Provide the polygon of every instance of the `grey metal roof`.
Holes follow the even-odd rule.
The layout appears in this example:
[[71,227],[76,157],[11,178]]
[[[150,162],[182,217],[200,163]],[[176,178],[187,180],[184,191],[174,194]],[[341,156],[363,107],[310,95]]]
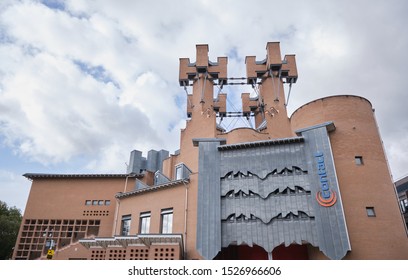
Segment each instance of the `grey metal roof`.
[[227,150],[240,149],[256,147],[267,146],[284,144],[289,143],[296,143],[303,142],[305,138],[301,137],[291,137],[289,138],[285,138],[270,140],[266,140],[250,142],[237,143],[237,144],[222,145],[218,147],[218,150],[222,151]]
[[336,128],[333,121],[331,121],[323,123],[308,127],[300,129],[294,132],[298,135],[301,135],[302,133],[310,130],[314,130],[322,127],[326,127],[327,131],[327,132],[331,132],[335,130]]
[[226,139],[222,138],[193,138],[192,141],[193,141],[193,145],[197,147],[197,145],[198,147],[200,142],[214,142],[222,144],[226,144]]
[[120,236],[108,237],[99,237],[84,239],[80,239],[79,243],[88,249],[93,248],[101,248],[116,247],[120,246],[125,248],[130,245],[135,245],[140,244],[144,245],[149,246],[153,243],[164,244],[178,244],[183,252],[183,236],[180,234],[141,234],[139,235]]
[[132,177],[141,178],[145,175],[141,174],[131,174],[133,173],[127,174],[57,174],[37,173],[26,173],[22,175],[28,179],[35,179],[56,178],[121,178]]
[[177,180],[162,184],[149,187],[135,190],[129,192],[123,193],[121,192],[115,195],[116,198],[123,198],[131,196],[138,195],[142,193],[160,190],[163,189],[168,188],[179,185],[183,183],[189,183],[190,180],[188,179],[179,179],[181,180]]

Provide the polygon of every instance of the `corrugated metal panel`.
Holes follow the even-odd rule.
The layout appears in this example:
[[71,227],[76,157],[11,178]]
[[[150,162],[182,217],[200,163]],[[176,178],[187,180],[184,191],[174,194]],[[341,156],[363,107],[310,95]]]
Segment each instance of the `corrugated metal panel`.
[[327,256],[332,259],[342,259],[351,248],[347,230],[346,223],[341,200],[340,190],[338,185],[330,141],[325,123],[321,126],[315,126],[311,129],[302,131],[302,134],[305,138],[305,155],[309,166],[310,174],[309,179],[312,186],[316,186],[312,190],[312,196],[316,196],[321,184],[318,172],[315,154],[318,152],[323,154],[324,162],[328,183],[331,191],[335,192],[337,197],[337,201],[332,207],[324,207],[317,203],[317,200],[313,200],[313,207],[315,208],[317,229],[316,232],[318,237],[320,250]]
[[251,246],[255,244],[264,248],[266,251],[271,252],[276,247],[283,243],[287,246],[293,243],[302,244],[302,240],[306,240],[314,246],[318,245],[317,236],[315,232],[316,228],[315,224],[315,220],[309,219],[288,220],[282,219],[277,219],[268,224],[265,224],[259,220],[238,222],[222,222],[222,246],[226,247],[231,244],[235,244],[239,245],[244,244]]
[[128,173],[140,173],[142,169],[142,152],[137,150],[133,150],[130,155],[129,164],[127,170]]
[[[294,141],[277,141],[269,143],[246,143],[221,148],[215,139],[195,141],[199,144],[199,164],[197,226],[197,249],[206,259],[212,259],[221,248],[233,244],[257,244],[269,252],[282,243],[288,246],[293,243],[301,244],[307,242],[318,247],[328,258],[339,259],[344,257],[350,247],[340,195],[326,125],[322,125],[301,131],[303,138],[298,138]],[[338,196],[338,202],[330,207],[324,207],[318,204],[315,197],[321,186],[314,155],[317,151],[324,152],[329,182]]]
[[306,162],[297,160],[298,157],[303,158],[303,143],[294,143],[292,144],[287,144],[272,146],[265,146],[246,149],[226,150],[222,151],[221,175],[224,176],[230,172],[236,173],[241,172],[245,174],[248,172],[255,174],[260,178],[264,178],[276,169],[278,173],[287,168],[292,170],[294,166],[303,170],[307,170]]
[[286,143],[292,143],[303,142],[303,137],[291,137],[289,138],[284,138],[269,140],[263,140],[250,142],[246,142],[234,144],[224,145],[217,147],[221,151],[229,150],[244,149],[256,147],[270,146],[275,145],[280,145]]
[[241,191],[247,194],[251,191],[258,194],[262,197],[265,198],[272,193],[278,190],[281,194],[286,188],[288,188],[294,191],[299,190],[298,186],[299,187],[306,191],[311,191],[310,185],[308,181],[308,175],[304,174],[297,175],[289,176],[269,175],[266,179],[262,180],[255,176],[251,177],[232,179],[225,179],[221,180],[221,195],[224,196],[229,192],[233,190],[236,192]]
[[223,206],[221,214],[221,219],[226,220],[230,215],[234,214],[238,216],[242,214],[248,217],[255,216],[265,223],[269,223],[272,219],[280,214],[285,216],[291,213],[298,215],[300,211],[312,217],[314,216],[314,210],[311,204],[313,198],[309,195],[278,195],[267,199],[263,199],[257,196],[241,198],[225,198],[221,200]]
[[[303,241],[307,241],[314,245],[318,244],[314,217],[315,213],[312,204],[311,188],[307,168],[307,163],[304,159],[304,143],[300,141],[275,143],[275,145],[250,146],[246,149],[221,149],[221,156],[221,193],[223,197],[221,201],[222,233],[222,246],[226,247],[230,244],[247,244],[251,246],[257,244],[270,252],[277,246],[283,243],[288,246],[293,243],[302,244]],[[243,220],[241,215],[248,217],[247,221]]]
[[[331,173],[330,182],[331,186],[338,186],[326,126],[322,125],[302,131],[305,142],[285,142],[259,146],[247,145],[238,149],[221,149],[221,170],[222,220],[222,246],[245,243],[250,244],[254,243],[271,252],[275,245],[308,242],[320,248],[330,259],[342,259],[350,248],[341,202],[331,207],[321,207],[314,198],[319,187],[318,177],[313,155],[316,149],[323,151],[327,157],[328,169]],[[240,215],[256,218],[256,223],[249,221],[240,221]],[[227,221],[227,217],[235,217],[234,221]],[[248,234],[248,224],[250,224],[252,234]]]
[[220,143],[211,138],[208,142],[203,139],[198,141],[199,149],[199,161],[198,192],[197,213],[197,226],[196,249],[205,259],[213,259],[221,249],[221,205],[220,182],[220,155],[217,149]]

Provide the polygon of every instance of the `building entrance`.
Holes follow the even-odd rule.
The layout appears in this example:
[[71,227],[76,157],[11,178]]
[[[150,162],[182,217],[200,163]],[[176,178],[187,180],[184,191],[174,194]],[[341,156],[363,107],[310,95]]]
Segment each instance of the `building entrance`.
[[268,254],[263,248],[259,246],[254,244],[253,247],[251,247],[247,245],[231,245],[226,248],[222,248],[222,249],[217,255],[214,259],[217,260],[268,260]]
[[272,259],[275,260],[309,260],[307,245],[305,245],[291,244],[290,246],[286,247],[282,244],[274,249],[272,252]]
[[[217,260],[269,260],[268,253],[263,248],[259,246],[254,244],[253,248],[247,245],[231,245],[221,250],[214,259]],[[309,259],[308,254],[307,245],[301,245],[293,244],[285,248],[284,244],[277,247],[272,251],[272,260],[305,260]]]

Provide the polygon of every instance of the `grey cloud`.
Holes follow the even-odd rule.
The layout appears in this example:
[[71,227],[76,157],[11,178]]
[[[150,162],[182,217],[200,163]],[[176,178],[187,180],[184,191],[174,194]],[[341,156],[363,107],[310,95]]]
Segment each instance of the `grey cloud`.
[[[176,99],[185,99],[185,92],[178,87],[178,57],[195,58],[195,44],[207,42],[210,46],[210,59],[215,60],[217,56],[224,56],[233,50],[237,58],[229,60],[230,74],[240,76],[245,74],[244,55],[255,55],[260,59],[264,58],[266,41],[281,41],[282,55],[289,53],[296,54],[299,73],[298,83],[293,87],[289,107],[290,112],[305,103],[328,95],[343,94],[363,95],[373,103],[386,147],[390,154],[390,164],[397,178],[408,163],[405,146],[396,138],[406,138],[408,114],[405,108],[407,81],[405,77],[406,50],[408,46],[408,36],[403,31],[408,22],[405,13],[408,5],[406,1],[293,1],[287,2],[265,1],[195,1],[155,1],[143,4],[139,1],[85,1],[65,1],[64,11],[56,11],[43,6],[28,5],[30,1],[14,3],[0,7],[2,38],[13,38],[18,47],[31,46],[35,56],[40,51],[61,59],[81,61],[87,65],[103,67],[110,79],[121,87],[111,88],[96,81],[92,87],[81,74],[65,77],[70,83],[69,92],[62,89],[69,114],[76,112],[72,104],[78,104],[81,113],[75,118],[63,116],[49,120],[52,128],[63,121],[74,132],[76,125],[80,127],[79,132],[68,136],[77,145],[84,145],[85,150],[93,151],[90,147],[108,147],[111,142],[103,139],[116,128],[123,131],[118,143],[128,142],[145,147],[145,139],[152,137],[156,145],[162,144],[176,149],[178,133],[175,129],[169,134],[165,131],[174,125],[184,113],[182,108],[177,108]],[[125,130],[129,127],[145,127],[146,135],[140,136]],[[146,73],[153,73],[150,82],[141,85],[138,79]],[[154,114],[162,106],[161,99],[171,106],[167,111]],[[166,144],[160,136],[172,134],[171,145]],[[231,100],[238,100],[239,90],[229,91]],[[13,64],[13,75],[18,79],[21,69]],[[91,109],[88,116],[84,112],[92,106],[105,112],[99,114]],[[101,99],[89,92],[104,91]],[[149,96],[153,97],[154,106],[148,108]],[[71,98],[68,94],[79,87],[78,92]],[[7,84],[2,78],[0,84],[4,89]],[[120,105],[115,104],[114,98],[119,98]],[[54,83],[55,90],[59,91],[61,87]],[[164,118],[169,121],[161,126]],[[100,135],[96,140],[92,135]]]

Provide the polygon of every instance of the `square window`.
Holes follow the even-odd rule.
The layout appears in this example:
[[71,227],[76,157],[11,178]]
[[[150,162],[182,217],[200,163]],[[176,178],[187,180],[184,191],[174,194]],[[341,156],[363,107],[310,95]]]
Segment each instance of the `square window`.
[[112,203],[111,202],[110,200],[105,200],[105,205],[108,206]]
[[92,205],[98,205],[98,200],[93,200],[92,203]]
[[358,165],[363,165],[363,157],[361,156],[355,156],[355,164]]
[[99,200],[98,203],[98,205],[104,205],[104,201],[103,200]]
[[92,201],[91,203],[91,200],[86,200],[85,203],[85,205],[91,205]]
[[175,166],[175,180],[185,179],[189,177],[189,176],[192,172],[185,164],[181,163],[179,163],[179,164]]
[[376,216],[375,212],[374,207],[366,207],[367,216],[370,217],[376,217]]

